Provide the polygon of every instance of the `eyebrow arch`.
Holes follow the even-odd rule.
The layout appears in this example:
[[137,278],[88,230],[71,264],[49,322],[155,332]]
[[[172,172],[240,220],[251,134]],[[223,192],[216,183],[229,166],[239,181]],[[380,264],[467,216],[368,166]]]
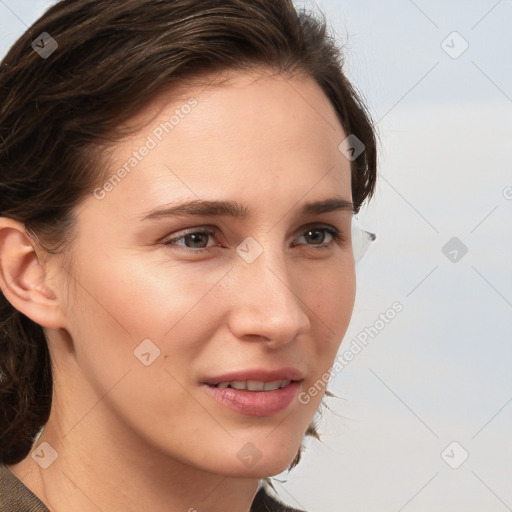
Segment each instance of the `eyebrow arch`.
[[[228,216],[241,219],[245,219],[249,217],[249,209],[244,205],[235,201],[220,201],[198,200],[192,200],[168,207],[151,211],[141,218],[141,221],[164,217],[191,215],[204,216]],[[305,203],[299,212],[303,215],[321,214],[336,211],[349,211],[354,214],[354,206],[352,202],[338,196],[318,201]]]

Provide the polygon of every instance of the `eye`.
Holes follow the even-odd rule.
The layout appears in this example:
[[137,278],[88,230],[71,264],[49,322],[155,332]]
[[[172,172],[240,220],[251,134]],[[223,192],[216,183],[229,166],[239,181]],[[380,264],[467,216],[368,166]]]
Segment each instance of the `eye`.
[[[209,237],[214,237],[217,232],[217,229],[199,228],[195,228],[194,230],[190,230],[179,235],[165,240],[160,243],[166,246],[182,246],[182,250],[189,253],[198,254],[205,252],[210,252],[212,247],[220,247],[219,243],[208,246],[208,241]],[[316,249],[330,249],[336,241],[344,241],[345,237],[336,229],[332,227],[318,226],[311,226],[302,232],[302,236],[298,240],[305,238],[306,244]],[[295,240],[292,243],[292,247],[299,245],[305,245]],[[327,237],[331,239],[326,244],[325,239]],[[307,243],[308,239],[313,243]],[[177,242],[185,242],[183,244]]]
[[[337,230],[330,227],[314,226],[307,229],[300,238],[304,238],[313,242],[312,244],[308,244],[306,245],[319,246],[315,249],[326,249],[331,247],[333,243],[340,240],[344,240],[343,235]],[[330,243],[324,243],[326,236],[331,237]],[[298,245],[296,241],[292,242],[293,246]]]
[[[163,241],[162,244],[166,245],[182,245],[175,243],[182,240],[185,241],[185,245],[184,250],[193,253],[200,253],[206,250],[208,250],[204,244],[207,243],[209,237],[213,237],[216,233],[216,231],[211,229],[201,228],[203,229],[197,229]],[[190,240],[190,244],[186,243]]]

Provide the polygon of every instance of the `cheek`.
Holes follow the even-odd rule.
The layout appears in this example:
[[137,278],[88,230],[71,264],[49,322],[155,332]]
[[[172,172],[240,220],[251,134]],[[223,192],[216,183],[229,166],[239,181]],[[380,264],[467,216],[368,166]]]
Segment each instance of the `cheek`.
[[96,329],[98,333],[115,333],[125,340],[124,344],[130,347],[136,342],[147,338],[157,340],[168,339],[184,323],[197,322],[201,317],[205,295],[225,273],[225,269],[216,269],[197,272],[197,266],[183,264],[157,263],[142,254],[140,258],[120,259],[114,266],[108,262],[98,265],[83,265],[81,273],[80,284],[77,289],[80,308],[76,308],[76,304],[71,304],[70,314],[86,328],[86,332]]
[[343,264],[331,268],[324,274],[319,275],[317,279],[319,286],[309,286],[309,293],[304,288],[305,296],[309,300],[305,302],[313,310],[310,314],[315,330],[311,337],[308,356],[312,371],[310,377],[304,384],[299,400],[307,414],[312,416],[319,407],[325,392],[329,388],[329,384],[335,359],[350,322],[354,303],[356,290],[355,269],[353,263],[353,258],[347,257]]
[[315,276],[315,285],[310,281],[303,282],[303,290],[302,294],[305,298],[304,302],[311,310],[310,317],[317,327],[325,335],[316,337],[319,356],[327,359],[334,356],[348,327],[352,313],[355,299],[356,289],[355,272],[352,258],[348,256],[340,264],[330,265],[326,268],[318,271]]
[[[109,408],[116,411],[116,415],[132,424],[138,424],[141,432],[147,427],[144,418],[155,417],[155,411],[160,411],[159,426],[174,424],[173,429],[179,430],[186,427],[187,421],[177,422],[176,409],[182,418],[202,416],[204,412],[183,388],[193,387],[197,362],[203,360],[204,351],[210,349],[208,341],[215,337],[215,329],[219,328],[219,316],[226,309],[220,288],[215,288],[229,268],[213,268],[199,273],[195,265],[160,263],[150,262],[141,258],[118,259],[115,265],[104,259],[101,265],[84,264],[80,268],[80,284],[76,286],[76,295],[68,306],[70,313],[71,336],[76,344],[76,362],[98,397],[109,392]],[[212,421],[210,427],[215,430],[218,426]],[[110,395],[109,391],[114,385],[116,391]]]
[[98,396],[102,397],[101,406],[95,415],[87,416],[92,423],[100,412],[111,418],[113,423],[120,422],[133,428],[141,438],[161,439],[163,444],[170,443],[169,436],[171,430],[175,439],[186,440],[192,435],[198,436],[207,429],[217,433],[218,425],[190,395],[191,378],[190,370],[209,336],[209,318],[213,318],[219,307],[207,293],[227,270],[199,273],[191,266],[141,265],[141,259],[131,262],[119,260],[115,266],[104,260],[102,265],[83,264],[67,308],[71,336],[76,344],[76,362],[97,396],[84,396],[84,412],[92,408]]

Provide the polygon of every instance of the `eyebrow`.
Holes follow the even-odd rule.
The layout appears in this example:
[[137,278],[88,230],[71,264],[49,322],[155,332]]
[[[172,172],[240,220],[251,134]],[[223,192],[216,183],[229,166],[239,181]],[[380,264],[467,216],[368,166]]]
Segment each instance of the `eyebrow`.
[[[143,221],[157,218],[190,215],[203,216],[227,216],[241,219],[245,219],[250,216],[248,207],[235,201],[190,200],[173,206],[157,209],[149,212],[140,219]],[[354,206],[352,202],[337,196],[319,201],[305,203],[299,212],[303,215],[310,215],[326,213],[337,211],[349,211],[354,214]]]

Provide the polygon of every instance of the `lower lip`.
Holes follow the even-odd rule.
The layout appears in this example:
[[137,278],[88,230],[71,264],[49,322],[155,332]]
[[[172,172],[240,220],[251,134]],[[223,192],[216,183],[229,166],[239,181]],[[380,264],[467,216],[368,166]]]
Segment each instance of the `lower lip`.
[[208,385],[204,385],[206,392],[220,403],[235,411],[245,415],[263,417],[275,414],[287,408],[297,396],[300,385],[300,382],[291,382],[290,384],[280,389],[269,391],[256,391],[238,390],[231,388],[220,388]]

